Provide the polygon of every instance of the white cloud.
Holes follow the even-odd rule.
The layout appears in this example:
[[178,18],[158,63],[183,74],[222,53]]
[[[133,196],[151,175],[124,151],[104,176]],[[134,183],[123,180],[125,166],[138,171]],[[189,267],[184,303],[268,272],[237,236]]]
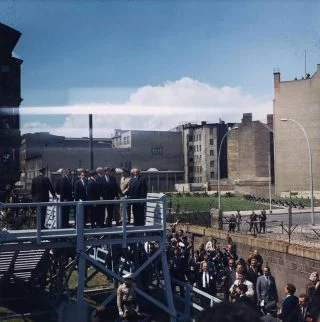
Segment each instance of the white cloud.
[[[51,133],[75,137],[88,136],[88,119],[87,114],[93,113],[94,137],[107,137],[115,128],[130,129],[140,129],[167,130],[185,122],[197,122],[202,121],[217,122],[221,119],[227,122],[240,122],[243,113],[252,112],[254,119],[259,120],[266,119],[266,114],[272,113],[272,98],[256,97],[247,93],[239,87],[230,87],[226,86],[221,88],[197,81],[186,76],[176,81],[170,81],[158,86],[143,86],[132,92],[127,101],[122,104],[115,104],[98,101],[87,104],[78,104],[65,107],[23,108],[21,112],[27,114],[69,114],[61,126],[50,130]],[[37,126],[35,122],[23,125],[23,133],[29,132]],[[39,126],[44,124],[40,122]]]

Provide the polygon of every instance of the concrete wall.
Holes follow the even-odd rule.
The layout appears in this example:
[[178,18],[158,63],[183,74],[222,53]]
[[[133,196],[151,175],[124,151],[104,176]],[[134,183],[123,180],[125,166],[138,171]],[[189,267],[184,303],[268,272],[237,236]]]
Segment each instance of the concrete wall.
[[[256,237],[240,234],[232,234],[232,240],[236,243],[239,257],[246,259],[251,252],[255,249],[258,249],[264,260],[264,263],[266,263],[270,266],[272,274],[276,280],[278,288],[279,298],[284,298],[284,288],[287,282],[293,283],[297,288],[297,294],[305,292],[305,286],[308,281],[309,274],[314,271],[320,271],[320,249],[310,248],[297,245],[289,245],[283,241],[279,241],[269,238]],[[226,239],[229,235],[227,231],[221,231],[211,228],[206,228],[195,226],[179,225],[178,229],[182,228],[187,232],[199,235],[200,240],[207,241],[208,236],[213,236],[218,239],[218,241],[224,245],[226,244]]]
[[295,191],[310,190],[309,173],[309,158],[306,141],[302,131],[297,125],[290,121],[282,122],[280,118],[289,118],[298,121],[305,129],[310,142],[313,160],[313,167],[314,189],[320,191],[320,64],[315,75],[308,79],[280,82],[280,73],[274,73],[274,114],[275,136],[275,153],[276,193],[279,194],[284,191],[295,190]]

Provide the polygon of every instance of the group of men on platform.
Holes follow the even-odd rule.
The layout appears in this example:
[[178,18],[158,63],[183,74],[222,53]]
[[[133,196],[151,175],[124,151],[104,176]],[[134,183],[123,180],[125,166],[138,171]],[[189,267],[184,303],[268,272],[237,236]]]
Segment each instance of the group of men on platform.
[[[49,202],[49,191],[54,198],[57,198],[57,193],[60,197],[60,202],[80,201],[117,200],[123,197],[134,199],[145,199],[147,196],[147,185],[146,181],[141,175],[140,169],[135,168],[130,171],[126,169],[122,169],[120,183],[117,181],[115,169],[107,167],[99,167],[94,171],[89,172],[84,169],[78,169],[76,178],[72,181],[71,171],[68,169],[63,169],[61,177],[54,187],[49,178],[45,176],[45,169],[41,168],[37,177],[33,178],[31,188],[31,194],[34,202]],[[111,227],[114,219],[119,226],[121,219],[121,212],[118,204],[85,205],[85,222],[89,222],[92,228],[99,227]],[[133,215],[133,224],[137,226],[145,225],[145,202],[127,204],[127,220],[129,224],[131,220],[131,211]],[[66,228],[70,227],[70,211],[73,206],[67,205],[61,206],[62,228]],[[45,230],[46,207],[41,207],[41,228]],[[107,209],[107,216],[104,215]]]

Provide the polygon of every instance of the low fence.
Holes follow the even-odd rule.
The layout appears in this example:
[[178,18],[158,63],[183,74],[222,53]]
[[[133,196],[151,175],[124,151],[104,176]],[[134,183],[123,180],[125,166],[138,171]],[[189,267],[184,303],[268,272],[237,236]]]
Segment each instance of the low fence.
[[210,212],[184,212],[180,213],[168,213],[167,216],[167,222],[170,223],[174,223],[178,221],[182,223],[193,225],[197,225],[205,227],[211,227],[211,217]]

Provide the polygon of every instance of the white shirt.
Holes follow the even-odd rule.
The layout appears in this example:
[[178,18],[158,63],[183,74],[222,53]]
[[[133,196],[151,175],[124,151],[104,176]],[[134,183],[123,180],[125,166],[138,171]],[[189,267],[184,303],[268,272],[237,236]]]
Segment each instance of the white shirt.
[[202,287],[208,287],[209,285],[209,273],[207,272],[203,272],[202,281]]
[[[253,285],[250,281],[246,280],[245,280],[241,283],[246,285],[248,289],[246,293],[245,293],[248,297],[252,298],[254,296],[254,292]],[[240,282],[237,278],[234,283],[232,285],[229,290],[230,292],[231,294],[232,292],[234,287],[239,285],[240,283]]]

